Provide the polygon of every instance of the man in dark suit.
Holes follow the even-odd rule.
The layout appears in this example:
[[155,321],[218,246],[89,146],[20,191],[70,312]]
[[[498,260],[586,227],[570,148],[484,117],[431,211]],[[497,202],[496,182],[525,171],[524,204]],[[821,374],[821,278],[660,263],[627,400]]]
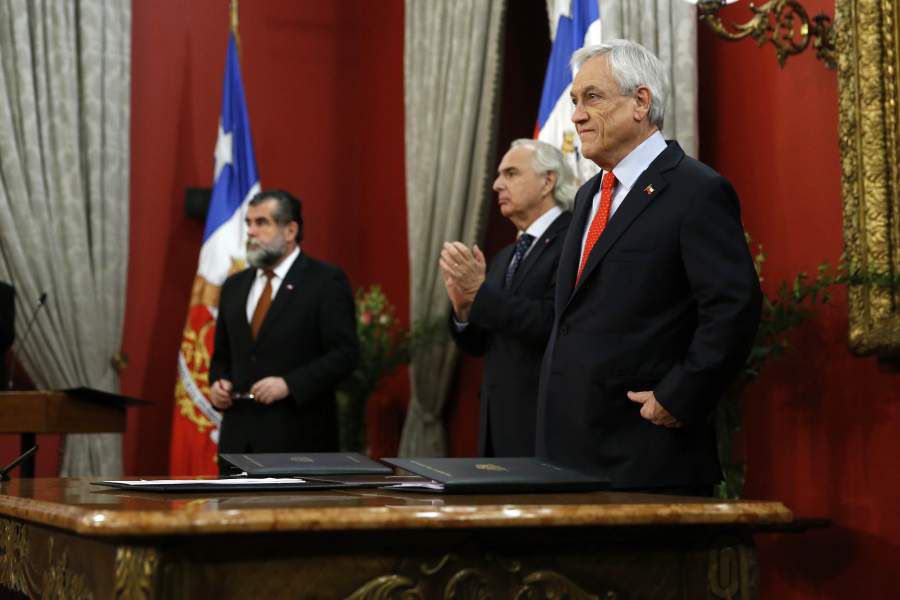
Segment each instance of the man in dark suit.
[[471,251],[459,242],[445,244],[439,264],[453,305],[450,328],[458,345],[467,353],[486,357],[481,394],[479,454],[483,456],[530,456],[534,454],[537,392],[540,363],[553,321],[553,301],[557,267],[563,238],[572,215],[563,209],[571,202],[575,184],[561,152],[550,144],[524,139],[515,141],[502,159],[493,188],[497,192],[501,213],[514,224],[520,233],[517,242],[504,248],[492,261],[486,275],[484,256],[476,245]]
[[13,344],[15,337],[14,321],[15,313],[15,308],[14,301],[15,295],[14,288],[8,284],[0,282],[0,389],[5,389],[7,385],[7,366],[8,368],[6,353]]
[[356,367],[358,355],[354,301],[346,276],[340,269],[309,257],[300,250],[303,228],[300,201],[286,192],[277,190],[258,193],[249,203],[246,220],[248,234],[247,257],[252,267],[228,277],[221,290],[213,357],[210,365],[211,401],[216,408],[224,411],[219,440],[219,452],[277,452],[338,451],[338,436],[334,388]]
[[687,494],[709,495],[721,477],[711,416],[720,397],[744,363],[755,335],[762,307],[759,283],[743,232],[737,195],[727,180],[707,166],[686,155],[675,141],[666,142],[661,135],[668,83],[661,62],[642,46],[621,39],[577,51],[571,61],[578,70],[572,86],[573,116],[584,154],[604,170],[581,187],[576,196],[572,222],[562,249],[556,289],[555,320],[542,367],[539,412],[538,454],[609,478],[613,488]]

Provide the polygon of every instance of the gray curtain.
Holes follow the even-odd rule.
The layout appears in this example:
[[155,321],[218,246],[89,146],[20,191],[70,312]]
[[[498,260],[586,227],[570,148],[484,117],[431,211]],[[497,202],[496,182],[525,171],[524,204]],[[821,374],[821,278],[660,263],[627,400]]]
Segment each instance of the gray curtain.
[[[505,0],[406,0],[404,65],[405,91],[406,179],[412,321],[431,322],[447,318],[449,303],[439,272],[438,259],[443,242],[456,239],[472,245],[483,232],[494,165],[504,12]],[[446,454],[446,437],[441,417],[457,356],[452,342],[433,346],[415,356],[410,369],[412,395],[400,445],[400,456],[442,456]]]
[[600,8],[601,34],[603,40],[621,38],[640,43],[656,54],[669,69],[669,76],[672,87],[666,106],[664,134],[667,139],[677,139],[687,154],[697,157],[698,145],[697,101],[697,23],[696,6],[684,0],[602,0],[599,4]]
[[[41,292],[48,292],[48,301],[18,355],[38,388],[56,389],[84,385],[116,393],[120,384],[110,359],[120,346],[124,308],[129,226],[129,115],[131,0],[4,0],[0,5],[0,278],[15,283],[18,299],[16,329],[21,332]],[[67,435],[62,467],[63,476],[117,476],[121,474],[121,436],[117,434]]]

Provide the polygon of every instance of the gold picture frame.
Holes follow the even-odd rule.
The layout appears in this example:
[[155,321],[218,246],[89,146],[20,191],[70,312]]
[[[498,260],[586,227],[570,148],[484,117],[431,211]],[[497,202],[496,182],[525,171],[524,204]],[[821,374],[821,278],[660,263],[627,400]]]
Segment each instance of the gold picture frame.
[[[898,0],[837,0],[835,20],[838,72],[839,110],[839,131],[845,252],[851,271],[895,275],[900,269],[900,186],[898,182],[898,109],[899,103],[897,76],[899,71],[897,44]],[[854,353],[863,355],[900,356],[900,290],[876,285],[853,285],[848,288],[849,318],[849,347]]]

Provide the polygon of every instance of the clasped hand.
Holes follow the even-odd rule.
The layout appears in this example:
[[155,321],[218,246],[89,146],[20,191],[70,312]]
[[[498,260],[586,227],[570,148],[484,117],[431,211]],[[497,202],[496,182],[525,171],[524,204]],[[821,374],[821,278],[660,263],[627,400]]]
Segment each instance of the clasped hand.
[[[257,381],[250,389],[254,401],[264,405],[268,405],[288,397],[289,389],[284,378],[271,376]],[[231,381],[224,379],[219,379],[213,383],[210,389],[210,400],[214,407],[221,410],[229,409],[235,401],[232,399],[233,385]]]
[[468,314],[476,294],[485,280],[486,260],[481,250],[476,244],[471,250],[460,242],[445,242],[439,260],[443,280],[457,319],[464,321],[468,321]]

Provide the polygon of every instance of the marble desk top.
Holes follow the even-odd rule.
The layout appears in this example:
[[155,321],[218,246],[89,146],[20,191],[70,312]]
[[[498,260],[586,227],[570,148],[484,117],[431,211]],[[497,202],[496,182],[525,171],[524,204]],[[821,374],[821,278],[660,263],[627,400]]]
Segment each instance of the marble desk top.
[[792,522],[793,513],[778,501],[736,501],[608,492],[549,494],[469,495],[445,495],[374,489],[292,492],[243,492],[188,494],[164,494],[110,489],[92,485],[88,479],[53,479],[20,479],[0,484],[0,515],[92,536],[143,536],[273,532],[354,531],[388,529],[430,529],[538,527],[578,527],[720,525],[762,526]]

